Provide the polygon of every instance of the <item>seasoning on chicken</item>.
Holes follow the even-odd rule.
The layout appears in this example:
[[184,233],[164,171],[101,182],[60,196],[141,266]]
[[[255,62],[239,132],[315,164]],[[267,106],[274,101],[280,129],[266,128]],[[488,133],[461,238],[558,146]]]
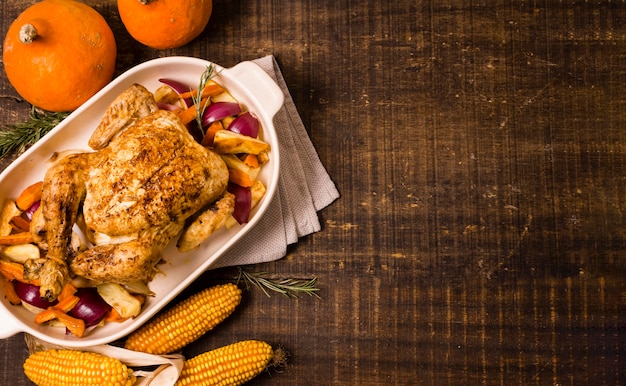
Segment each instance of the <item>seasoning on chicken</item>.
[[[46,258],[28,261],[25,265],[25,275],[42,281],[40,296],[46,299],[55,299],[72,273],[97,281],[123,284],[151,279],[163,250],[175,236],[183,230],[187,219],[207,208],[223,195],[228,183],[228,171],[220,156],[197,143],[174,113],[152,109],[154,101],[151,93],[142,86],[134,85],[112,103],[89,142],[97,151],[68,155],[56,161],[47,172],[44,178],[41,212],[45,237],[39,233],[33,238],[42,240],[40,246],[48,247]],[[71,246],[72,230],[80,214],[84,219],[85,234],[94,246],[84,251],[77,251]]]

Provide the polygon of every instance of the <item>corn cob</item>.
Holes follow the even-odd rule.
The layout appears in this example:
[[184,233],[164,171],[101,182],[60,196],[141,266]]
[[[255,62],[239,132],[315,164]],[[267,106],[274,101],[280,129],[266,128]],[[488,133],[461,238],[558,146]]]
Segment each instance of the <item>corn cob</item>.
[[110,385],[129,386],[135,384],[136,378],[132,370],[120,361],[97,353],[66,349],[52,349],[33,353],[26,360],[23,367],[27,377],[38,386],[61,386]]
[[268,366],[274,355],[272,347],[266,342],[254,340],[247,340],[231,344],[199,355],[186,361],[181,374],[175,386],[202,385],[234,385],[240,385],[254,378]]
[[218,285],[201,291],[182,301],[170,309],[157,316],[129,336],[125,344],[126,349],[160,355],[176,352],[188,344],[194,341],[217,325],[232,313],[241,300],[241,291],[235,284],[229,283],[222,285]]

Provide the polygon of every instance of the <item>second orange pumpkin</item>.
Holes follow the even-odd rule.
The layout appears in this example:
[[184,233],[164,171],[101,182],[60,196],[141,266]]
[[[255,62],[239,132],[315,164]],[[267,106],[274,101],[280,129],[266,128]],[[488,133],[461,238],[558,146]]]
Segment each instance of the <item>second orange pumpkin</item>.
[[168,49],[180,47],[188,43],[200,35],[208,23],[212,10],[212,0],[118,0],[117,5],[121,19],[129,34],[137,41],[149,47],[160,49]]

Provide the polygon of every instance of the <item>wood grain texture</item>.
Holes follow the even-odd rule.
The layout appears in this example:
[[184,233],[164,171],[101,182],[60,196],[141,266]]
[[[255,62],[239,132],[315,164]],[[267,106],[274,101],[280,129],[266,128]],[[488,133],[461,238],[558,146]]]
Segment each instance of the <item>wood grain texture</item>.
[[[187,356],[240,339],[259,338],[283,347],[290,353],[289,364],[281,373],[271,371],[250,382],[257,385],[395,385],[518,384],[614,385],[626,383],[626,285],[625,167],[626,159],[626,5],[625,1],[397,0],[376,2],[334,1],[248,1],[218,0],[208,28],[199,39],[180,49],[159,52],[142,47],[126,34],[112,1],[88,1],[106,17],[115,32],[119,47],[118,74],[138,63],[158,56],[185,55],[203,57],[225,66],[270,54],[276,57],[309,135],[343,197],[319,213],[323,231],[300,240],[282,260],[256,267],[280,277],[318,277],[322,299],[267,297],[255,289],[246,293],[241,309],[209,336],[184,349]],[[0,384],[28,384],[20,369],[27,351],[20,336],[0,341]],[[19,102],[3,72],[0,77],[0,123],[7,124],[24,118],[30,107]],[[18,0],[2,5],[0,29],[4,34],[10,22],[30,1]],[[232,277],[232,270],[209,271],[189,290]]]

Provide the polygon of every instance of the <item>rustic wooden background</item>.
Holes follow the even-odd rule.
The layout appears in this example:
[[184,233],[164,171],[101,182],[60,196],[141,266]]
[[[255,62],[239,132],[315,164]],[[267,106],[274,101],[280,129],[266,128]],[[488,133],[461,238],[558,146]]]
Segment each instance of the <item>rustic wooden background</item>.
[[[284,347],[290,354],[287,367],[262,374],[251,385],[312,385],[335,384],[372,385],[459,384],[614,385],[626,383],[626,212],[626,3],[619,0],[541,1],[507,0],[275,1],[215,0],[214,11],[205,33],[191,44],[177,50],[157,51],[140,46],[125,33],[113,0],[87,1],[103,14],[114,30],[119,47],[118,74],[147,59],[172,55],[200,56],[227,67],[269,54],[275,55],[315,148],[343,197],[319,213],[323,231],[300,240],[283,259],[256,268],[283,277],[318,277],[321,299],[269,297],[254,289],[246,294],[243,307],[209,336],[185,349],[188,356],[242,338],[259,338]],[[28,384],[20,369],[27,352],[21,335],[0,342],[0,384]],[[0,124],[10,124],[25,119],[30,107],[17,98],[3,72],[0,76]],[[31,0],[3,1],[0,24],[2,33]],[[209,271],[196,285],[231,278],[232,270]]]

